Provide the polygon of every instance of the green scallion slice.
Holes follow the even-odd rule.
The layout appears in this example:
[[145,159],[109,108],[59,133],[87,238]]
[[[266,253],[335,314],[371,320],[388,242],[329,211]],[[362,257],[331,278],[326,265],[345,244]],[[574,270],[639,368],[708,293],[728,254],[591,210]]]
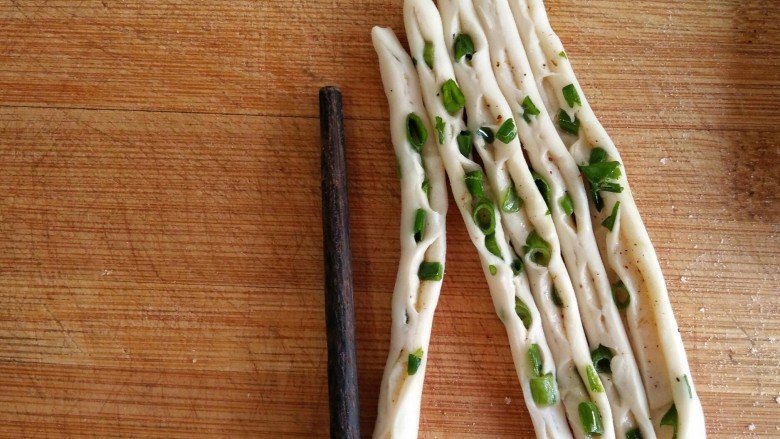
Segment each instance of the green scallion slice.
[[469,191],[473,198],[479,199],[484,197],[483,180],[483,174],[481,170],[476,170],[467,173],[465,179],[466,185]]
[[475,51],[473,42],[470,36],[466,34],[460,34],[456,36],[453,47],[454,53],[454,61],[459,62],[464,55],[468,61],[470,61]]
[[579,133],[580,123],[576,116],[572,119],[565,110],[561,109],[558,115],[558,124],[561,129],[565,132],[572,134],[576,136]]
[[443,145],[444,141],[444,130],[446,126],[446,124],[441,117],[437,116],[436,115],[435,122],[435,126],[437,133],[438,143]]
[[589,385],[592,391],[600,393],[604,391],[603,386],[599,377],[592,365],[587,365],[586,370]]
[[604,432],[601,416],[597,406],[592,402],[586,401],[579,404],[578,411],[581,425],[586,435],[590,436],[595,435],[602,435]]
[[448,79],[441,87],[440,91],[443,104],[450,115],[454,115],[465,106],[465,98],[454,79]]
[[483,138],[486,144],[491,144],[495,141],[495,137],[494,133],[492,129],[488,127],[482,127],[477,131],[477,135]]
[[494,207],[493,203],[489,200],[484,198],[477,202],[472,213],[472,217],[474,221],[483,233],[487,235],[491,234],[495,231],[496,221]]
[[552,285],[551,290],[551,298],[552,302],[558,307],[561,308],[565,305],[564,304],[561,298],[555,285]]
[[538,173],[532,170],[532,176],[536,185],[544,200],[549,210],[550,206],[551,191],[549,185],[545,178]]
[[591,151],[589,158],[589,164],[592,164],[606,162],[608,157],[607,152],[603,148],[597,147]]
[[543,366],[541,351],[538,344],[532,344],[528,352],[529,360],[531,367],[531,372],[534,377],[538,377],[542,376]]
[[438,281],[442,280],[443,276],[443,265],[439,262],[429,262],[423,261],[420,265],[418,271],[418,279],[425,281]]
[[517,134],[517,129],[513,119],[509,118],[504,121],[499,129],[495,135],[496,139],[506,144],[510,143],[510,142],[516,138]]
[[421,188],[424,193],[425,193],[427,198],[431,197],[430,196],[430,187],[431,189],[430,181],[426,178],[421,185]]
[[408,375],[414,375],[417,371],[422,362],[422,360],[424,353],[422,348],[418,348],[415,352],[408,355],[407,370]]
[[494,265],[489,265],[489,267],[488,268],[491,275],[496,275],[497,271],[497,267]]
[[459,133],[457,137],[457,141],[460,153],[465,157],[470,157],[472,150],[472,142],[473,136],[471,132],[467,130],[464,130]]
[[529,96],[526,96],[522,102],[521,105],[523,109],[523,113],[522,117],[527,123],[531,123],[531,116],[538,116],[540,113],[540,111],[535,105]]
[[516,313],[521,320],[525,328],[529,329],[532,323],[533,319],[532,314],[530,310],[526,304],[519,298],[515,297],[515,309]]
[[616,189],[611,183],[620,178],[622,174],[620,168],[620,163],[617,161],[610,161],[606,162],[601,162],[580,166],[580,170],[585,177],[591,184],[591,185],[599,187],[599,190],[618,193],[622,192],[622,188],[618,184]]
[[567,58],[567,54],[563,51],[562,51],[558,53],[559,57],[563,58]]
[[431,69],[433,69],[434,46],[432,42],[426,41],[424,46],[423,55],[423,59],[426,65]]
[[611,368],[611,359],[613,358],[613,354],[611,350],[607,347],[600,344],[596,349],[591,352],[591,356],[593,364],[596,370],[600,373],[612,373]]
[[678,413],[674,404],[673,403],[669,410],[665,413],[660,422],[660,426],[671,426],[673,429],[673,434],[672,439],[676,439],[677,435],[678,421]]
[[522,260],[518,258],[519,259],[514,259],[511,265],[512,270],[514,275],[516,276],[522,273],[524,269],[524,264]]
[[415,216],[414,227],[414,238],[417,243],[421,242],[424,238],[425,233],[426,213],[425,209],[418,209]]
[[626,439],[643,439],[643,436],[640,429],[638,428],[634,428],[626,432]]
[[551,249],[549,244],[534,230],[529,235],[527,238],[526,245],[523,246],[523,252],[529,255],[530,259],[535,263],[546,267],[549,263],[551,258]]
[[612,286],[612,295],[616,306],[620,309],[626,309],[629,305],[631,301],[631,297],[630,293],[625,285],[622,281],[618,281],[615,285]]
[[510,185],[504,192],[502,198],[501,207],[502,211],[507,212],[513,213],[519,211],[523,204],[522,200],[518,195],[514,186],[515,185]]
[[581,102],[579,94],[574,84],[570,84],[562,88],[562,93],[569,107],[574,108],[576,104],[581,106]]
[[616,220],[620,205],[620,201],[616,201],[613,207],[611,214],[603,221],[602,221],[601,225],[605,227],[610,231],[612,231]]
[[560,198],[559,203],[560,206],[566,215],[569,216],[574,213],[574,208],[572,200],[569,194],[565,193],[563,197]]
[[491,233],[485,237],[485,245],[488,251],[489,251],[496,256],[503,259],[500,248],[498,245],[495,234]]
[[537,406],[541,407],[554,405],[557,401],[557,385],[554,377],[552,373],[548,373],[540,377],[535,377],[530,379],[530,387],[532,398]]
[[593,198],[595,207],[600,212],[603,207],[603,200],[599,193],[603,191],[608,192],[619,193],[623,191],[623,188],[616,180],[621,177],[620,163],[616,161],[601,161],[579,167],[580,171],[590,185],[590,191]]
[[421,118],[416,113],[410,113],[406,119],[406,127],[407,139],[415,151],[422,152],[425,143],[428,135],[427,131]]

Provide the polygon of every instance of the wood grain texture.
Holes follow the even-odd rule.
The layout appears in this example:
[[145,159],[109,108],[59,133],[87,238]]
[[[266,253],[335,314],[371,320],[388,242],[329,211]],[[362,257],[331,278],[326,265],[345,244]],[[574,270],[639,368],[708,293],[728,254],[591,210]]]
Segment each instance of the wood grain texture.
[[[0,0],[0,437],[182,437],[327,437],[328,431],[317,90],[325,84],[338,84],[344,92],[362,429],[365,436],[372,429],[390,330],[390,300],[398,257],[399,191],[389,134],[387,108],[369,35],[372,24],[402,29],[401,0],[230,1]],[[547,0],[551,22],[561,36],[591,104],[620,148],[636,200],[660,257],[707,419],[710,438],[780,437],[780,133],[774,109],[780,99],[780,7],[767,1],[702,0],[686,1]],[[448,216],[448,267],[434,326],[421,420],[421,437],[534,437],[513,371],[505,333],[494,313],[477,259],[457,214]]]

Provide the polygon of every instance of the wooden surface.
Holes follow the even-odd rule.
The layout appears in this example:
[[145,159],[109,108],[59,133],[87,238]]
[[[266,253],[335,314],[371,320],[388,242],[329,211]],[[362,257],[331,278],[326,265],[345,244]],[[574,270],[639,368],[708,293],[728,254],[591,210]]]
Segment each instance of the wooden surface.
[[[164,437],[327,437],[328,427],[317,94],[319,86],[338,83],[344,92],[363,435],[373,428],[378,388],[389,340],[389,307],[398,256],[399,199],[385,100],[368,31],[374,23],[401,30],[401,0],[222,1],[212,0],[0,0],[0,437]],[[621,150],[635,196],[660,257],[712,438],[780,438],[780,199],[780,127],[776,110],[780,95],[780,6],[774,1],[677,1],[547,0],[551,18],[565,45],[589,99]],[[448,219],[448,268],[434,328],[421,422],[421,437],[533,438],[515,378],[503,328],[494,314],[478,262],[454,207]]]

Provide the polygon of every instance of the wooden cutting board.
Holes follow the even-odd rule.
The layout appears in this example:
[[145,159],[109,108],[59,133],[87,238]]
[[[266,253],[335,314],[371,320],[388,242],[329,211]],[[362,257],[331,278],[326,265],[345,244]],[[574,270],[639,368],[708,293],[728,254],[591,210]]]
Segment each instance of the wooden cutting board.
[[[326,84],[341,85],[345,102],[363,431],[368,437],[375,418],[377,394],[389,340],[389,308],[399,250],[399,189],[388,131],[388,112],[369,35],[373,24],[402,30],[401,0],[224,1],[210,0],[0,1],[0,438],[137,437],[178,438],[229,437],[307,438],[328,436],[328,419],[323,299],[317,89]],[[780,438],[780,199],[780,130],[775,109],[780,98],[780,7],[773,1],[607,1],[548,0],[549,15],[568,51],[587,96],[621,150],[635,196],[660,257],[712,438]],[[454,207],[448,219],[448,267],[433,333],[421,422],[421,437],[530,438],[534,436],[513,370],[505,334],[495,314],[474,252]]]

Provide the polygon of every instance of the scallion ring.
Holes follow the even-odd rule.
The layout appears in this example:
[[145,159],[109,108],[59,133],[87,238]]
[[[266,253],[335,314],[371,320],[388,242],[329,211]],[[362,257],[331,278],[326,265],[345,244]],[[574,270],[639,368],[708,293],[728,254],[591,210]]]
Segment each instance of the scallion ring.
[[496,225],[496,220],[494,206],[490,200],[484,198],[477,202],[473,210],[472,215],[473,220],[484,234],[487,235],[491,234],[495,231]]

